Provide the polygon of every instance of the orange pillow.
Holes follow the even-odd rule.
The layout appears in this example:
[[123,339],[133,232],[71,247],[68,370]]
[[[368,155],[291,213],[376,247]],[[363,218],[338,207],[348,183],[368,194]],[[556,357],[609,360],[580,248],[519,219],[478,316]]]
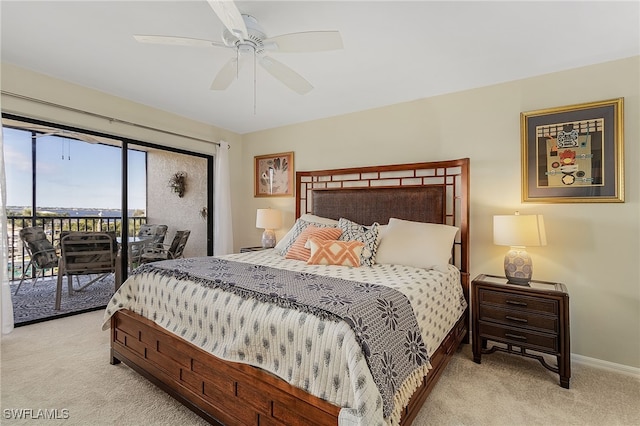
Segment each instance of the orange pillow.
[[306,227],[286,253],[285,258],[290,259],[302,260],[306,262],[309,258],[311,254],[311,250],[305,247],[309,238],[314,237],[320,240],[336,240],[342,233],[342,229],[330,227],[326,228],[321,228],[311,225]]
[[312,236],[309,240],[311,248],[311,255],[306,264],[335,265],[356,267],[360,267],[360,257],[365,244],[359,241],[353,241],[319,240]]

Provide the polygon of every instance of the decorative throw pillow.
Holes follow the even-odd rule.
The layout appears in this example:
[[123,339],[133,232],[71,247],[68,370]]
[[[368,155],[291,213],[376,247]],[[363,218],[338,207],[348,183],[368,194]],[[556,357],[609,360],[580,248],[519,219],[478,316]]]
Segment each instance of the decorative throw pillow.
[[339,239],[343,241],[358,241],[364,243],[364,247],[361,254],[361,265],[372,266],[375,262],[376,253],[379,242],[378,234],[380,225],[376,222],[370,226],[361,225],[344,218],[340,218],[338,222],[338,228],[342,230],[342,234]]
[[416,222],[392,218],[380,242],[375,262],[382,264],[395,264],[430,269],[446,270],[447,266],[451,257],[453,244],[458,228],[450,225]]
[[310,244],[311,254],[307,264],[328,265],[335,265],[356,267],[360,267],[360,257],[365,243],[357,241],[318,240],[317,238],[312,237],[308,240]]
[[325,228],[316,227],[315,225],[307,225],[287,252],[285,258],[290,259],[294,259],[306,261],[310,258],[311,252],[310,248],[305,247],[308,239],[314,237],[319,240],[336,240],[341,235],[342,231],[338,228],[331,227]]
[[304,214],[299,218],[297,219],[294,225],[276,245],[274,250],[279,254],[284,256],[305,228],[310,225],[313,225],[317,227],[336,227],[338,221],[309,214]]

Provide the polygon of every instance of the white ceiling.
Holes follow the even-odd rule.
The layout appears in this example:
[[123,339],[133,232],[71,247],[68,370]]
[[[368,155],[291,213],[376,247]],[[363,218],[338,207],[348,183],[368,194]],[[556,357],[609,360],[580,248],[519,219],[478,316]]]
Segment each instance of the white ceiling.
[[570,1],[566,2],[404,1],[236,1],[238,9],[257,18],[268,36],[300,31],[339,30],[343,40],[344,50],[313,53],[272,53],[273,57],[294,69],[315,87],[308,95],[297,95],[258,66],[256,80],[256,109],[254,114],[253,67],[247,67],[224,93],[209,90],[215,74],[235,53],[230,49],[141,44],[132,39],[134,34],[172,35],[221,41],[222,24],[206,1],[1,1],[1,60],[5,62],[243,134],[249,132],[403,102],[633,56],[640,54],[640,5],[638,1],[611,2]]

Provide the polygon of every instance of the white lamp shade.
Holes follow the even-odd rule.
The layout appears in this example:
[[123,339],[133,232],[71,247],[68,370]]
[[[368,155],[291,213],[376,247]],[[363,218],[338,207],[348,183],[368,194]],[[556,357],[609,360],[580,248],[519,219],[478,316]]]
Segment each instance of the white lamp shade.
[[256,224],[257,228],[267,229],[271,230],[278,229],[282,226],[282,216],[280,211],[275,209],[257,209]]
[[542,215],[496,215],[493,219],[493,236],[494,244],[498,245],[513,246],[545,246],[547,243],[543,217]]

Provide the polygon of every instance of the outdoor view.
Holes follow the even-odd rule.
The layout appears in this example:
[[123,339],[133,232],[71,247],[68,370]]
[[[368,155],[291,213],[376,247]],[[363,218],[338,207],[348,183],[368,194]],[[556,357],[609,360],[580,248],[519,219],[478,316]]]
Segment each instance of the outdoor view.
[[[14,278],[31,275],[32,271],[24,270],[29,259],[20,241],[19,232],[23,227],[41,226],[55,245],[61,231],[69,230],[92,231],[116,231],[119,235],[121,227],[121,181],[122,177],[121,148],[102,143],[88,142],[60,135],[3,127],[3,135],[7,189],[7,214],[9,230],[10,264]],[[146,210],[146,152],[128,149],[128,215],[135,218],[129,222],[130,233],[145,220]],[[34,221],[33,208],[36,212]],[[45,275],[53,274],[52,270]]]

